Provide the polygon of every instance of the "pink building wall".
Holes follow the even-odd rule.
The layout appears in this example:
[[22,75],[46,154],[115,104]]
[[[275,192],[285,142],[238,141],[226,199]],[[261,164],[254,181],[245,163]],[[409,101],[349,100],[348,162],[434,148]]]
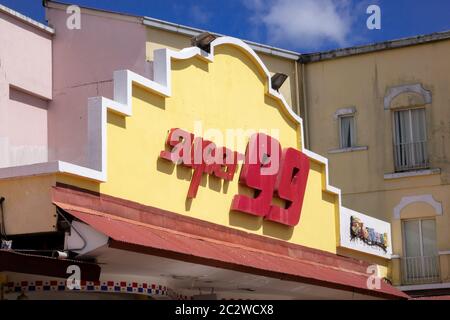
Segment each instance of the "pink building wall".
[[55,35],[53,41],[53,99],[50,103],[48,112],[49,160],[62,160],[81,165],[86,165],[87,129],[87,108],[88,98],[98,96],[113,98],[112,80],[114,70],[129,69],[146,77],[151,77],[151,65],[146,60],[146,30],[141,18],[103,12],[81,9],[81,29],[67,29],[66,22],[69,16],[66,12],[67,5],[53,3],[47,3],[46,15],[49,25],[55,29]]
[[0,167],[6,167],[48,161],[47,119],[48,113],[48,101],[52,99],[52,33],[47,29],[28,23],[25,19],[15,16],[14,12],[2,6],[0,10]]

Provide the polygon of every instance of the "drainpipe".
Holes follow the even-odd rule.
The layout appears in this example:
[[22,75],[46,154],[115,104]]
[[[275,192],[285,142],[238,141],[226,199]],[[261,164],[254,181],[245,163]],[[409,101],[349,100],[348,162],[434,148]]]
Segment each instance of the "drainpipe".
[[[302,100],[303,106],[303,113],[302,115],[304,131],[304,136],[305,148],[310,149],[309,125],[308,108],[306,92],[307,92],[306,87],[306,77],[305,73],[306,73],[305,63],[301,62],[301,58],[295,63],[296,69],[296,74],[298,74],[298,68],[297,66],[299,62],[301,65],[301,83],[303,102]],[[297,88],[299,88],[298,84],[297,83]],[[300,111],[300,106],[298,106],[298,107]]]
[[296,111],[297,115],[301,116],[300,100],[300,96],[299,89],[300,91],[299,82],[298,75],[299,77],[298,70],[298,62],[296,59],[294,62],[295,80],[295,85],[296,91],[295,89],[296,97]]

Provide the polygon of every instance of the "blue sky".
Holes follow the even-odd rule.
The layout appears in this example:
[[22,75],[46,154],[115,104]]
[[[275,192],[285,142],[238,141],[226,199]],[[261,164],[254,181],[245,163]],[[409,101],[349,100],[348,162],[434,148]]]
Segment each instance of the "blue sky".
[[[172,22],[199,28],[300,52],[315,52],[400,38],[446,30],[450,30],[450,0],[430,0],[426,1],[406,0],[226,0],[72,0],[70,3],[102,9],[152,17]],[[42,22],[45,22],[42,0],[0,0],[0,3]],[[369,30],[366,25],[366,21],[369,16],[365,11],[370,4],[377,4],[381,10],[381,30]]]

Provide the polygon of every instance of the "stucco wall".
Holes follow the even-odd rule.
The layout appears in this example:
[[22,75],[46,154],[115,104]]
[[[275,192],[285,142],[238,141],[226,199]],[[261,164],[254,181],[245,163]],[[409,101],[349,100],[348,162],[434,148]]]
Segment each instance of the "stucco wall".
[[55,66],[53,79],[54,91],[54,96],[49,108],[49,158],[68,161],[82,165],[86,165],[87,123],[87,108],[88,98],[98,96],[113,98],[112,81],[114,70],[128,69],[149,78],[151,72],[149,64],[145,61],[145,51],[146,31],[139,18],[85,9],[81,10],[81,29],[68,29],[66,23],[68,16],[65,5],[49,4],[46,13],[49,25],[54,26],[56,34],[53,43],[53,61]]
[[28,177],[4,180],[0,180],[0,194],[5,197],[4,208],[5,230],[8,235],[27,234],[49,232],[56,231],[56,226],[57,218],[55,208],[51,201],[50,194],[51,186],[54,186],[56,179],[54,175],[42,175],[44,176]]
[[6,13],[0,11],[0,145],[0,167],[6,167],[47,161],[47,114],[48,100],[52,98],[52,73],[51,34],[29,25]]

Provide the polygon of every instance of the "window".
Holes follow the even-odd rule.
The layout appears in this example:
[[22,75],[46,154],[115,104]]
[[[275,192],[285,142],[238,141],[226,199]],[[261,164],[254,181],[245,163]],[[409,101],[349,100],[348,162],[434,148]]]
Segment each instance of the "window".
[[404,254],[403,261],[403,279],[404,283],[421,283],[439,281],[439,260],[436,243],[436,224],[434,219],[416,219],[414,220],[407,220],[403,221]]
[[425,108],[419,108],[417,109],[412,109],[395,111],[394,116],[394,149],[395,167],[396,171],[403,171],[428,167],[427,143],[426,132]]
[[340,141],[340,148],[344,149],[346,148],[350,148],[354,146],[355,146],[354,117],[353,115],[347,115],[345,116],[339,116]]

